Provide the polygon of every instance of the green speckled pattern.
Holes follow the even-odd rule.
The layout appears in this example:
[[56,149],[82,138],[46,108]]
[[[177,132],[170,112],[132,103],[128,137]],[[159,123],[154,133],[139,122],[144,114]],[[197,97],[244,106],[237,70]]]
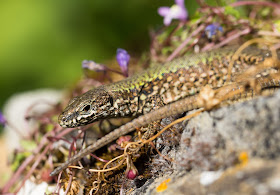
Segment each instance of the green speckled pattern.
[[[98,88],[91,90],[80,96],[74,98],[65,109],[59,118],[60,125],[66,127],[75,127],[88,124],[100,119],[116,117],[134,116],[150,112],[155,106],[157,101],[163,101],[160,103],[167,104],[173,102],[185,97],[197,94],[203,86],[208,85],[214,88],[218,88],[224,85],[227,78],[228,66],[232,56],[238,47],[228,47],[209,52],[194,54],[189,54],[161,65],[155,66],[141,73],[118,82],[102,86]],[[266,58],[271,56],[269,51],[256,48],[249,47],[240,54],[239,58],[235,60],[232,72],[233,76],[242,72],[251,65],[255,65]]]

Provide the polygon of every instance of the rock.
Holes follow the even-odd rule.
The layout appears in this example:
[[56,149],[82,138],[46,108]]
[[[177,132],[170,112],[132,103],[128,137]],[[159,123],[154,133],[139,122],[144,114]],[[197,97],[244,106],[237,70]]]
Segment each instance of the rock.
[[[130,186],[135,189],[129,194],[239,194],[280,194],[280,188],[280,91],[278,90],[273,96],[265,97],[259,97],[249,101],[238,103],[209,112],[205,112],[183,124],[183,130],[179,144],[169,145],[165,146],[163,140],[159,139],[160,144],[156,144],[157,148],[170,158],[176,159],[173,162],[167,162],[159,155],[154,155],[152,162],[149,166],[154,175],[151,179],[148,179],[144,185],[140,187]],[[162,161],[162,166],[158,163]]]

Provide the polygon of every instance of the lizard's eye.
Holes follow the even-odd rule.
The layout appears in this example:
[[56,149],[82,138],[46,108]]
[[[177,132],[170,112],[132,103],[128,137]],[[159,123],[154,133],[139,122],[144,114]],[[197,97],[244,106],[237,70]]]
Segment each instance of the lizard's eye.
[[87,105],[81,108],[81,110],[82,112],[87,113],[89,110],[90,112],[91,106],[92,105]]

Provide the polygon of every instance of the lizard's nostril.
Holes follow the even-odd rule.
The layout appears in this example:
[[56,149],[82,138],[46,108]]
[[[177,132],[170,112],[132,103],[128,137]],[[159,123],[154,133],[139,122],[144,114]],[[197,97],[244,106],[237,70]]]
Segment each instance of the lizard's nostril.
[[67,117],[63,116],[64,115],[59,115],[58,120],[58,121],[60,125],[66,122],[67,122]]
[[67,125],[67,117],[63,116],[59,116],[58,121],[59,125],[62,127],[66,127]]

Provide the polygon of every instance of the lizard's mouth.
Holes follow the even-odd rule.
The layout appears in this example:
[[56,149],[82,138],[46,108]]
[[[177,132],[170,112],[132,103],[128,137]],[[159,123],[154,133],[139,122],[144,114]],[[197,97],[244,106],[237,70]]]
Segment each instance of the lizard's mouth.
[[67,128],[65,127],[72,128],[77,126],[77,122],[75,118],[75,113],[69,114],[67,115],[63,113],[60,116],[59,114],[58,121],[59,125],[62,127]]
[[66,128],[67,127],[71,127],[71,120],[67,120],[67,117],[66,117],[62,115],[61,114],[58,118],[58,122],[60,126]]
[[58,122],[61,127],[68,128],[73,128],[86,125],[92,122],[94,122],[94,118],[88,119],[88,116],[78,116],[78,112],[73,112],[75,113],[68,114],[62,113],[58,118]]

